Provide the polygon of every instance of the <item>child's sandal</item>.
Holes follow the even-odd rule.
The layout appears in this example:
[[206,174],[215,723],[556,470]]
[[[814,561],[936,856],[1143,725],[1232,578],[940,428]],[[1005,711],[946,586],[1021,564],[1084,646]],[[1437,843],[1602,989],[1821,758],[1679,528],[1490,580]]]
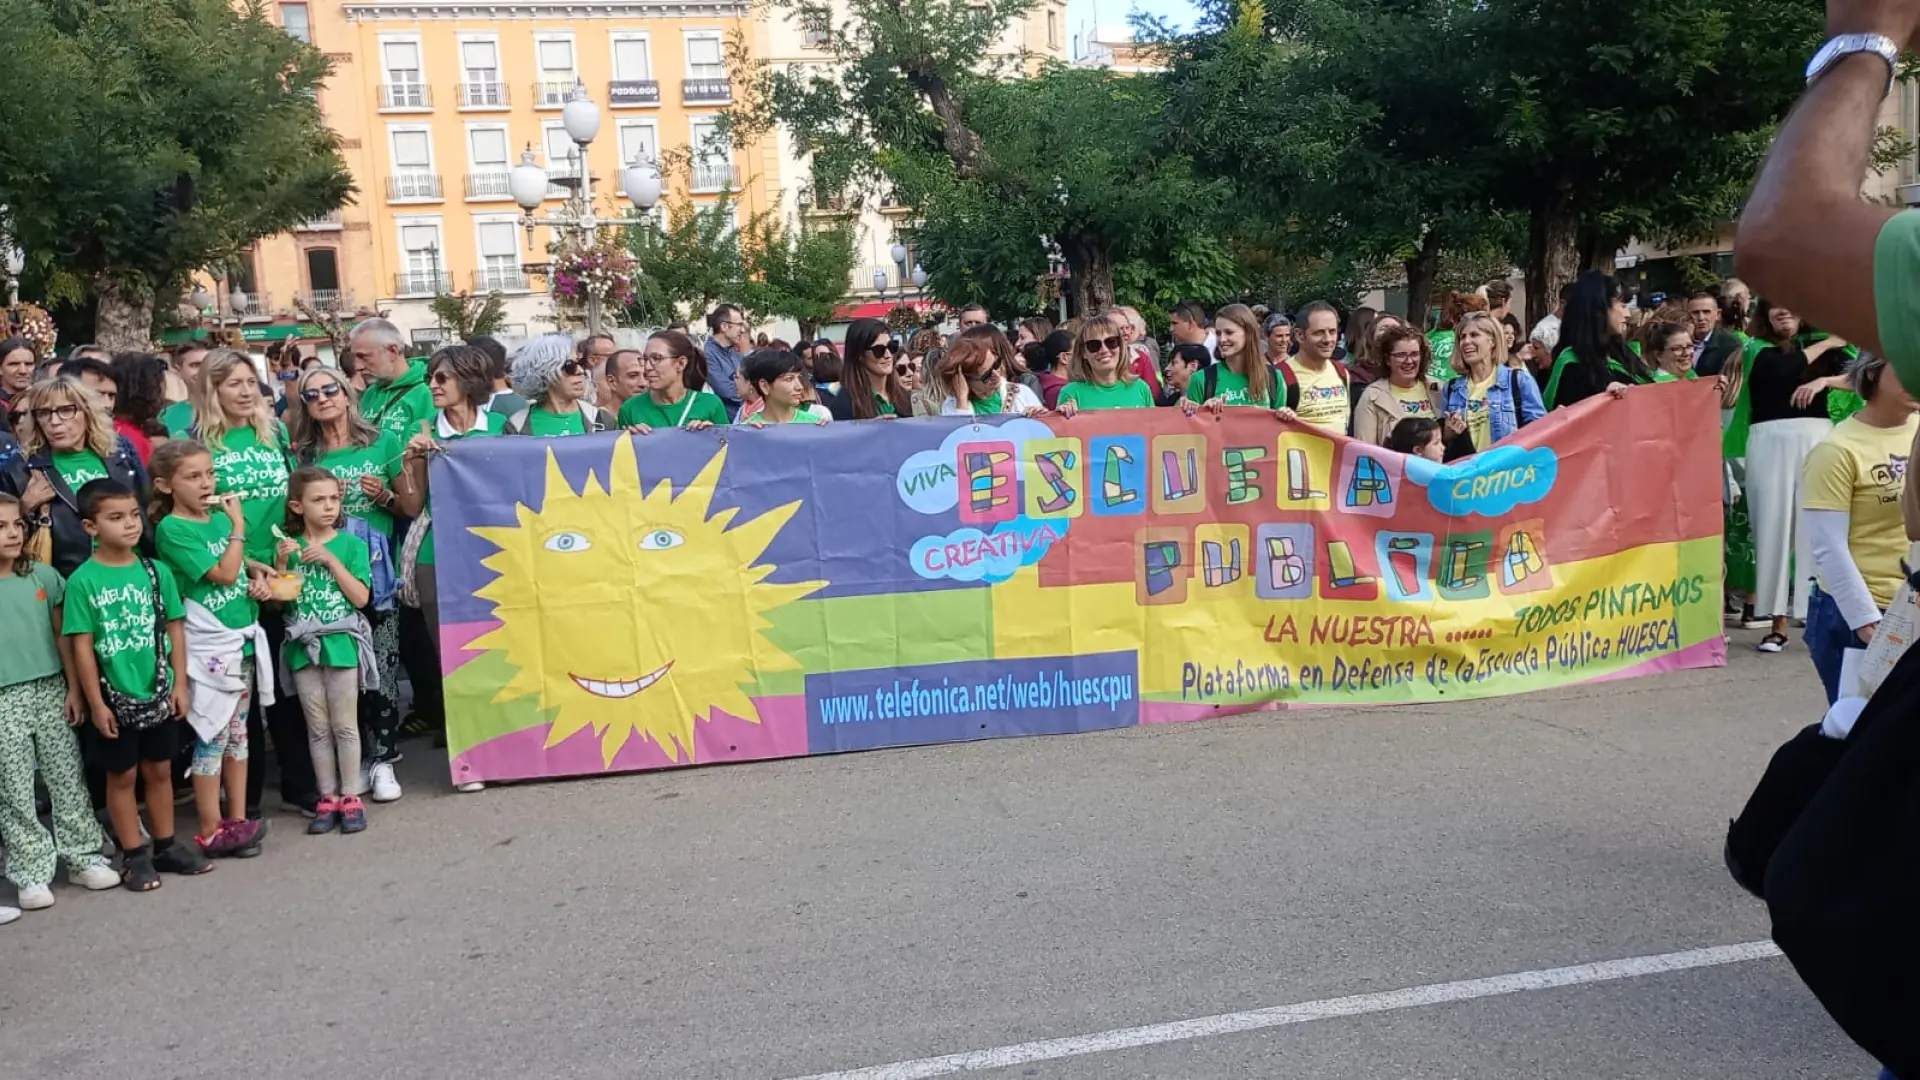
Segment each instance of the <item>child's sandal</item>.
[[141,892],[151,891],[161,886],[161,880],[154,865],[150,848],[145,844],[138,848],[127,851],[123,857],[121,872],[121,885],[130,891]]
[[152,864],[157,870],[182,876],[197,876],[211,871],[215,868],[195,844],[176,842],[166,849],[155,854],[152,859]]

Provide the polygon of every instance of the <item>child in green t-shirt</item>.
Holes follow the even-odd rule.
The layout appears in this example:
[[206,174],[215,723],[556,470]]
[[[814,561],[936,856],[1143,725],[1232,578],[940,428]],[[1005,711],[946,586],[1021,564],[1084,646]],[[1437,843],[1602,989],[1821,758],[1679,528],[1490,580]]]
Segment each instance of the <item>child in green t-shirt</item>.
[[[144,525],[135,491],[111,478],[87,483],[77,494],[83,526],[95,543],[94,554],[67,579],[63,632],[70,639],[76,680],[87,701],[96,740],[95,757],[107,774],[107,807],[118,847],[123,851],[122,884],[136,892],[159,888],[158,870],[191,876],[213,869],[196,845],[175,843],[172,776],[177,720],[188,706],[182,601],[172,571],[135,553]],[[143,780],[153,846],[143,843],[135,788]]]
[[[248,856],[259,853],[262,825],[244,817],[249,765],[248,721],[254,687],[263,660],[271,671],[271,658],[256,656],[258,601],[271,598],[264,576],[249,576],[245,562],[247,527],[241,500],[234,494],[217,496],[213,458],[206,446],[189,439],[175,439],[156,448],[149,465],[154,492],[149,514],[155,526],[157,555],[180,580],[185,603],[203,609],[187,618],[184,639],[191,660],[187,677],[209,689],[191,700],[195,745],[190,772],[200,829],[194,840],[210,856]],[[272,703],[270,673],[263,680],[263,703]],[[223,817],[220,804],[223,787],[232,817]]]
[[742,377],[760,400],[760,408],[746,423],[756,427],[791,423],[817,425],[827,421],[826,414],[814,410],[808,403],[809,386],[804,363],[798,355],[787,350],[763,349],[749,355],[741,369]]
[[[0,624],[9,628],[8,646],[0,652],[0,837],[7,849],[7,873],[18,889],[21,908],[42,910],[55,902],[51,886],[58,858],[67,860],[71,881],[92,890],[111,888],[119,881],[100,854],[103,838],[84,784],[79,753],[69,722],[81,721],[84,700],[60,644],[65,582],[51,567],[25,558],[26,528],[18,498],[0,493]],[[36,763],[49,793],[55,829],[52,835],[40,824],[34,799]],[[17,916],[19,910],[0,904],[0,923]]]
[[368,672],[367,685],[377,685],[369,627],[360,610],[370,602],[370,553],[366,542],[341,530],[343,489],[335,474],[316,465],[298,468],[290,479],[285,529],[276,554],[283,573],[295,556],[306,567],[301,587],[288,612],[288,637],[283,656],[292,675],[306,721],[309,747],[320,798],[309,833],[317,836],[337,828],[349,834],[365,830],[366,820],[360,785],[361,751],[356,710],[364,671]]

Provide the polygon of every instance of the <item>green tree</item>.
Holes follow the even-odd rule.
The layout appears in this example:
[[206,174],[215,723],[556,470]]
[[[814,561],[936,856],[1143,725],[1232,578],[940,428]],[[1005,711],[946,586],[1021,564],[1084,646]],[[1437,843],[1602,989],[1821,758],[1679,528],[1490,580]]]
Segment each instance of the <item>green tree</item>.
[[453,341],[467,341],[479,336],[497,334],[508,324],[508,317],[504,297],[498,292],[477,295],[464,291],[438,294],[429,303],[438,324],[446,328]]
[[725,195],[713,203],[699,206],[684,196],[668,201],[664,229],[649,219],[631,221],[625,228],[626,245],[638,264],[633,300],[623,321],[634,326],[660,326],[684,313],[697,316],[718,301],[734,298],[744,277],[741,248],[731,198]]
[[333,135],[323,124],[315,95],[329,68],[323,55],[269,21],[257,0],[235,6],[226,0],[0,0],[0,20],[17,61],[0,69],[0,205],[7,207],[5,229],[64,300],[96,304],[96,340],[113,347],[145,347],[150,341],[154,303],[178,296],[190,272],[346,203],[354,189]]
[[[1020,59],[990,60],[1003,27],[1033,6],[1031,0],[850,0],[848,21],[829,36],[833,64],[777,67],[735,54],[739,100],[728,120],[739,138],[783,126],[810,161],[819,195],[889,193],[917,210],[915,237],[934,295],[952,304],[979,301],[1003,316],[1038,308],[1038,281],[1048,268],[1043,235],[1058,245],[1069,269],[1071,296],[1081,311],[1112,305],[1116,298],[1116,266],[1138,260],[1146,268],[1134,277],[1151,281],[1167,265],[1180,274],[1207,258],[1213,219],[1225,199],[1227,184],[1196,176],[1188,157],[1163,146],[1164,89],[1153,79],[1049,65],[1018,79]],[[820,17],[810,0],[772,0],[791,19]]]
[[743,227],[741,246],[743,279],[738,300],[753,316],[785,316],[798,322],[801,339],[811,339],[845,297],[856,256],[853,233],[842,224],[811,225],[803,221],[799,228],[786,228],[774,214],[762,211]]

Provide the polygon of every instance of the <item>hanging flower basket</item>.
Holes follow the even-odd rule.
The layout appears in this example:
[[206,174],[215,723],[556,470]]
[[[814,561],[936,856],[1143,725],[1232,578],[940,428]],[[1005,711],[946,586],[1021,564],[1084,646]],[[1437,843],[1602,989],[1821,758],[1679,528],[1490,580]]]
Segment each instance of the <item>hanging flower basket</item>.
[[571,306],[585,307],[589,299],[596,299],[605,307],[626,307],[635,295],[636,262],[619,243],[617,230],[608,230],[591,246],[576,242],[565,243],[555,249],[548,276],[550,291],[556,300]]
[[6,336],[17,336],[27,341],[40,359],[52,358],[57,343],[58,333],[52,318],[42,307],[26,302],[13,309],[8,320],[10,329]]

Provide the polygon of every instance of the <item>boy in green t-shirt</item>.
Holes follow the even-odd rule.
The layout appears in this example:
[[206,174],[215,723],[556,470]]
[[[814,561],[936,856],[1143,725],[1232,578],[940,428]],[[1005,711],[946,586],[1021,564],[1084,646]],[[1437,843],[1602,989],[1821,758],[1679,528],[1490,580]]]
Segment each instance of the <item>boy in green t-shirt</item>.
[[808,390],[805,364],[798,355],[786,350],[762,349],[749,356],[741,370],[744,378],[761,397],[761,410],[745,422],[755,427],[791,423],[818,425],[828,421],[826,415],[812,410],[806,402]]
[[[123,853],[122,882],[130,891],[149,891],[160,886],[157,870],[192,876],[213,869],[195,845],[175,843],[172,775],[177,719],[186,713],[188,690],[182,600],[171,570],[134,552],[144,528],[138,500],[132,489],[112,479],[89,482],[77,494],[84,528],[96,543],[93,555],[68,579],[63,633],[72,638],[76,680],[85,695],[95,735],[95,758],[107,773],[107,805],[117,844]],[[153,846],[143,843],[135,787],[144,780]]]

